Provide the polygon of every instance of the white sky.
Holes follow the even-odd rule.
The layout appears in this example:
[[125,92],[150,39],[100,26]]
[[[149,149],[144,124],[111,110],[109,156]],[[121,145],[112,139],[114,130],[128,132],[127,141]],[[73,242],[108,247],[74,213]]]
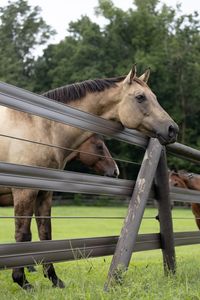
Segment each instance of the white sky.
[[[99,17],[95,17],[94,13],[94,9],[98,4],[98,0],[37,0],[28,0],[28,3],[33,6],[40,6],[42,10],[41,14],[44,19],[48,25],[52,25],[50,26],[58,32],[51,42],[56,43],[63,39],[66,34],[67,27],[70,21],[74,21],[81,17],[81,15],[87,15],[94,21],[101,25],[105,24],[105,20]],[[162,2],[175,8],[177,2],[182,4],[182,9],[184,13],[190,13],[195,10],[200,13],[200,0],[184,0],[180,1],[172,0],[162,0]],[[133,6],[132,0],[112,0],[115,5],[125,10]],[[0,6],[8,5],[8,0],[0,0]]]

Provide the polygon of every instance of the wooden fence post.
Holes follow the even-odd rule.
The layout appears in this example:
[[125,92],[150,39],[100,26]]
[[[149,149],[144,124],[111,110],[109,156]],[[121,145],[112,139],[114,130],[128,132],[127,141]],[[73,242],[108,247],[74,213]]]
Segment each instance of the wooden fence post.
[[174,243],[173,228],[171,212],[171,204],[169,192],[169,181],[168,170],[167,166],[166,153],[165,149],[163,149],[161,154],[160,159],[156,173],[155,180],[155,187],[156,199],[158,203],[159,220],[160,224],[161,245],[163,256],[164,270],[166,275],[170,270],[173,274],[176,268]]
[[110,269],[108,275],[108,279],[105,285],[105,290],[107,290],[110,284],[115,281],[120,282],[122,273],[127,270],[131,257],[143,215],[145,207],[156,171],[162,149],[162,147],[158,140],[154,138],[151,138],[145,153],[143,160],[135,185],[134,191],[130,201],[127,215],[125,219],[123,228],[122,229],[111,264]]

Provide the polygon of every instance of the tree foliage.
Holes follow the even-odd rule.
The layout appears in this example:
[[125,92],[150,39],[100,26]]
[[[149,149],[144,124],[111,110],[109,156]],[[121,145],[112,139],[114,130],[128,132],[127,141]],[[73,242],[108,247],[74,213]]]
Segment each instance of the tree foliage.
[[53,32],[40,16],[40,7],[32,7],[28,5],[27,1],[23,0],[16,1],[10,1],[6,7],[0,7],[0,80],[31,89],[33,89],[33,81],[31,77],[33,74],[34,60],[33,51],[36,47],[45,43],[53,33]]

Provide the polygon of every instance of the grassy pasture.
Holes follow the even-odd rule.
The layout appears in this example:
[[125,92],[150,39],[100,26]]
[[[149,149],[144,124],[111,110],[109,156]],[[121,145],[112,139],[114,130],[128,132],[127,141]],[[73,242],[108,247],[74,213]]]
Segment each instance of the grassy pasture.
[[[55,264],[56,271],[59,276],[66,283],[66,288],[62,290],[51,288],[51,282],[43,277],[41,265],[37,267],[38,273],[27,273],[28,280],[34,285],[35,289],[33,292],[25,292],[12,282],[11,275],[11,270],[0,271],[0,299],[54,299],[58,300],[67,299],[86,299],[91,300],[106,299],[147,299],[151,300],[162,299],[170,299],[195,300],[200,299],[200,288],[199,284],[200,274],[200,245],[176,247],[177,265],[177,272],[175,276],[171,276],[165,277],[163,274],[162,255],[160,250],[141,252],[133,254],[130,267],[124,279],[124,284],[115,288],[108,293],[103,292],[102,288],[106,279],[111,257],[107,257]],[[97,220],[55,219],[52,226],[54,239],[115,235],[119,235],[123,220]],[[124,216],[126,213],[126,208],[96,207],[81,207],[65,206],[65,207],[52,207],[52,215],[57,216],[67,215],[72,216]],[[175,219],[181,217],[188,218],[193,217],[190,209],[173,209],[174,231],[189,231],[196,230],[194,219]],[[14,241],[14,221],[10,219],[0,219],[0,243]],[[141,225],[140,233],[151,233],[159,231],[159,226],[157,220],[144,218]],[[12,208],[0,208],[0,216],[8,216],[13,214]],[[145,217],[154,217],[157,213],[156,209],[149,208],[145,210]],[[35,220],[32,225],[33,239],[38,241]]]

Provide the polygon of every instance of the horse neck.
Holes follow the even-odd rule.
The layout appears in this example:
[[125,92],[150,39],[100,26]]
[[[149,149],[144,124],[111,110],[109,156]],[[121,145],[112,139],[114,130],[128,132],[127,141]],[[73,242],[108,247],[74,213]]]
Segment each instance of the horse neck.
[[[106,119],[112,119],[117,118],[117,113],[116,102],[119,101],[120,87],[118,83],[118,86],[113,88],[105,89],[104,91],[100,92],[91,93],[87,93],[85,97],[80,99],[74,100],[67,104],[72,107],[95,115],[100,116]],[[87,132],[78,128],[66,125],[61,123],[53,122],[53,126],[51,126],[52,130],[53,142],[54,145],[58,145],[65,148],[76,149],[87,139],[94,133],[90,132]],[[57,150],[56,154],[62,165],[64,166],[68,160],[67,155],[68,157],[73,150],[67,150],[69,151],[61,150]]]
[[116,118],[117,114],[117,103],[119,102],[120,96],[121,87],[121,83],[118,83],[116,87],[112,87],[104,90],[104,91],[92,93],[87,93],[85,97],[84,97],[79,100],[75,100],[68,103],[67,104],[72,107],[104,118],[107,119],[112,119]]
[[52,144],[62,147],[64,149],[55,149],[54,152],[61,168],[65,168],[63,167],[70,161],[76,158],[77,154],[78,153],[73,150],[77,150],[78,147],[93,134],[92,132],[84,131],[78,128],[75,128],[64,124],[58,123],[55,122],[53,127],[52,125],[52,134],[53,138],[52,140]]

